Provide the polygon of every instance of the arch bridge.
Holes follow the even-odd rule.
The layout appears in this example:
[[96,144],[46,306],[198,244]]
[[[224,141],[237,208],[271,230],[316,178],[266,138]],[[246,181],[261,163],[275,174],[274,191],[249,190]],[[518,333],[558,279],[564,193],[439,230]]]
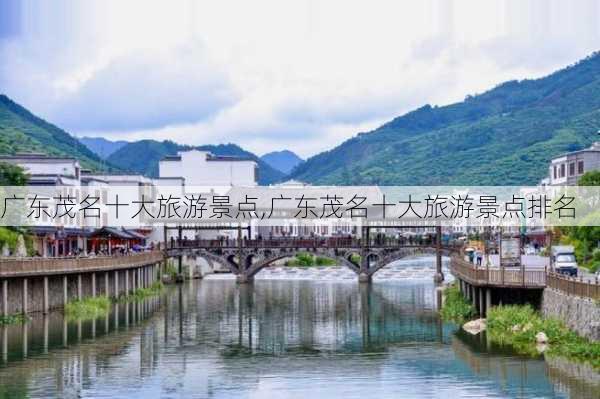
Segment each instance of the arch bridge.
[[[460,251],[460,247],[456,246],[443,245],[442,240],[441,227],[435,226],[436,234],[421,238],[393,238],[380,235],[371,238],[369,229],[380,226],[363,227],[363,238],[348,237],[312,237],[308,238],[288,237],[246,239],[241,232],[246,229],[250,238],[250,227],[230,227],[238,231],[237,239],[197,239],[191,240],[183,238],[183,230],[221,230],[225,228],[189,227],[176,226],[178,227],[165,227],[165,256],[177,258],[181,272],[182,256],[198,256],[204,258],[210,265],[215,263],[225,265],[236,277],[236,281],[240,283],[252,282],[256,274],[261,270],[279,260],[295,256],[301,253],[307,253],[336,260],[339,264],[347,267],[357,274],[359,282],[370,282],[374,273],[394,261],[411,256],[427,254],[436,255],[436,272],[433,280],[439,283],[445,278],[442,272],[442,257]],[[178,238],[166,239],[168,229],[178,229]]]

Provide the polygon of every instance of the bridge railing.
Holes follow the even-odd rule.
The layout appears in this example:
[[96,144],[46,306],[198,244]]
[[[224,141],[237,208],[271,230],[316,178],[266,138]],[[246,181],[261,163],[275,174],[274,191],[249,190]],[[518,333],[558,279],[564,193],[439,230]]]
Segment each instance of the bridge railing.
[[580,277],[579,279],[555,273],[549,273],[547,277],[547,287],[560,291],[568,295],[577,296],[594,300],[600,300],[600,282],[597,277],[593,280],[585,280]]
[[163,253],[159,251],[151,251],[128,255],[91,257],[72,257],[50,258],[0,258],[0,278],[23,277],[39,275],[60,274],[76,273],[98,271],[103,271],[132,268],[157,263],[163,260]]
[[[370,248],[387,248],[410,247],[436,246],[436,239],[382,238],[372,238],[366,242],[362,239],[353,237],[310,237],[306,238],[298,237],[280,237],[276,238],[243,239],[241,243],[236,239],[229,239],[225,238],[217,239],[197,239],[192,240],[186,239],[179,240],[175,238],[167,242],[167,249],[193,248],[207,249],[226,248],[236,248],[241,245],[244,248],[361,248],[366,246]],[[461,245],[448,245],[448,243],[443,243],[443,249],[459,250]]]
[[480,285],[506,287],[541,288],[545,287],[547,278],[545,269],[528,269],[527,267],[521,268],[505,268],[478,266],[458,256],[453,256],[451,260],[451,271],[454,276],[475,285]]

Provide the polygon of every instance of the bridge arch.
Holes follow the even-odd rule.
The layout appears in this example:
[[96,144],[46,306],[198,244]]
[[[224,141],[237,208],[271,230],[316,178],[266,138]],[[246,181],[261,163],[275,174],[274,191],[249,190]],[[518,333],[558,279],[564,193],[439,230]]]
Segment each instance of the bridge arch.
[[[412,248],[399,248],[391,250],[381,250],[373,251],[370,255],[376,255],[377,261],[374,266],[365,268],[367,276],[372,277],[375,273],[391,263],[410,257],[424,255],[438,256],[438,248],[434,247],[414,247]],[[449,256],[455,251],[446,249],[441,249],[441,256]]]

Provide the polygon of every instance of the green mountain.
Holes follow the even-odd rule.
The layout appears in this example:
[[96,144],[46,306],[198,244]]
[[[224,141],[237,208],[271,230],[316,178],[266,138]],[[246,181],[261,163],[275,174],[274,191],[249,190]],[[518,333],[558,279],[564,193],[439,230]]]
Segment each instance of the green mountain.
[[259,158],[254,154],[244,150],[235,144],[228,144],[193,146],[182,145],[166,140],[161,142],[153,140],[143,140],[129,143],[120,148],[108,157],[107,161],[125,170],[133,171],[153,177],[158,176],[158,161],[168,155],[176,155],[178,151],[194,149],[209,151],[215,155],[243,157],[252,159],[256,161],[259,167],[259,184],[265,185],[282,180],[285,176],[285,174],[273,168]]
[[297,166],[303,162],[303,159],[293,152],[288,150],[283,150],[281,151],[276,151],[265,154],[260,157],[261,159],[272,167],[286,174],[288,174]]
[[462,102],[440,107],[427,105],[399,117],[368,133],[361,133],[331,150],[312,157],[292,171],[291,178],[319,184],[441,185],[517,185],[536,184],[546,175],[549,160],[556,155],[588,146],[593,142],[600,127],[600,53],[595,53],[580,62],[540,79],[506,82],[480,95],[469,96]]
[[92,151],[103,159],[105,159],[110,155],[129,142],[121,140],[116,141],[112,141],[101,137],[82,137],[77,139]]
[[36,116],[4,95],[0,95],[0,154],[12,155],[18,152],[42,152],[50,155],[75,157],[80,160],[83,167],[98,170],[107,169],[105,163],[94,153],[76,139],[61,129]]

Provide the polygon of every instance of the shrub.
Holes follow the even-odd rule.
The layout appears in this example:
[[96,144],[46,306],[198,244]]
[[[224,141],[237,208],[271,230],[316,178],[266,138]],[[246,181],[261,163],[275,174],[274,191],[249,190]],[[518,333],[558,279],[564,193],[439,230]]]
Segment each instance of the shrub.
[[442,318],[448,321],[452,321],[457,323],[461,323],[471,318],[475,315],[475,310],[472,304],[465,299],[456,284],[455,284],[444,291],[445,297],[443,306],[440,313]]

